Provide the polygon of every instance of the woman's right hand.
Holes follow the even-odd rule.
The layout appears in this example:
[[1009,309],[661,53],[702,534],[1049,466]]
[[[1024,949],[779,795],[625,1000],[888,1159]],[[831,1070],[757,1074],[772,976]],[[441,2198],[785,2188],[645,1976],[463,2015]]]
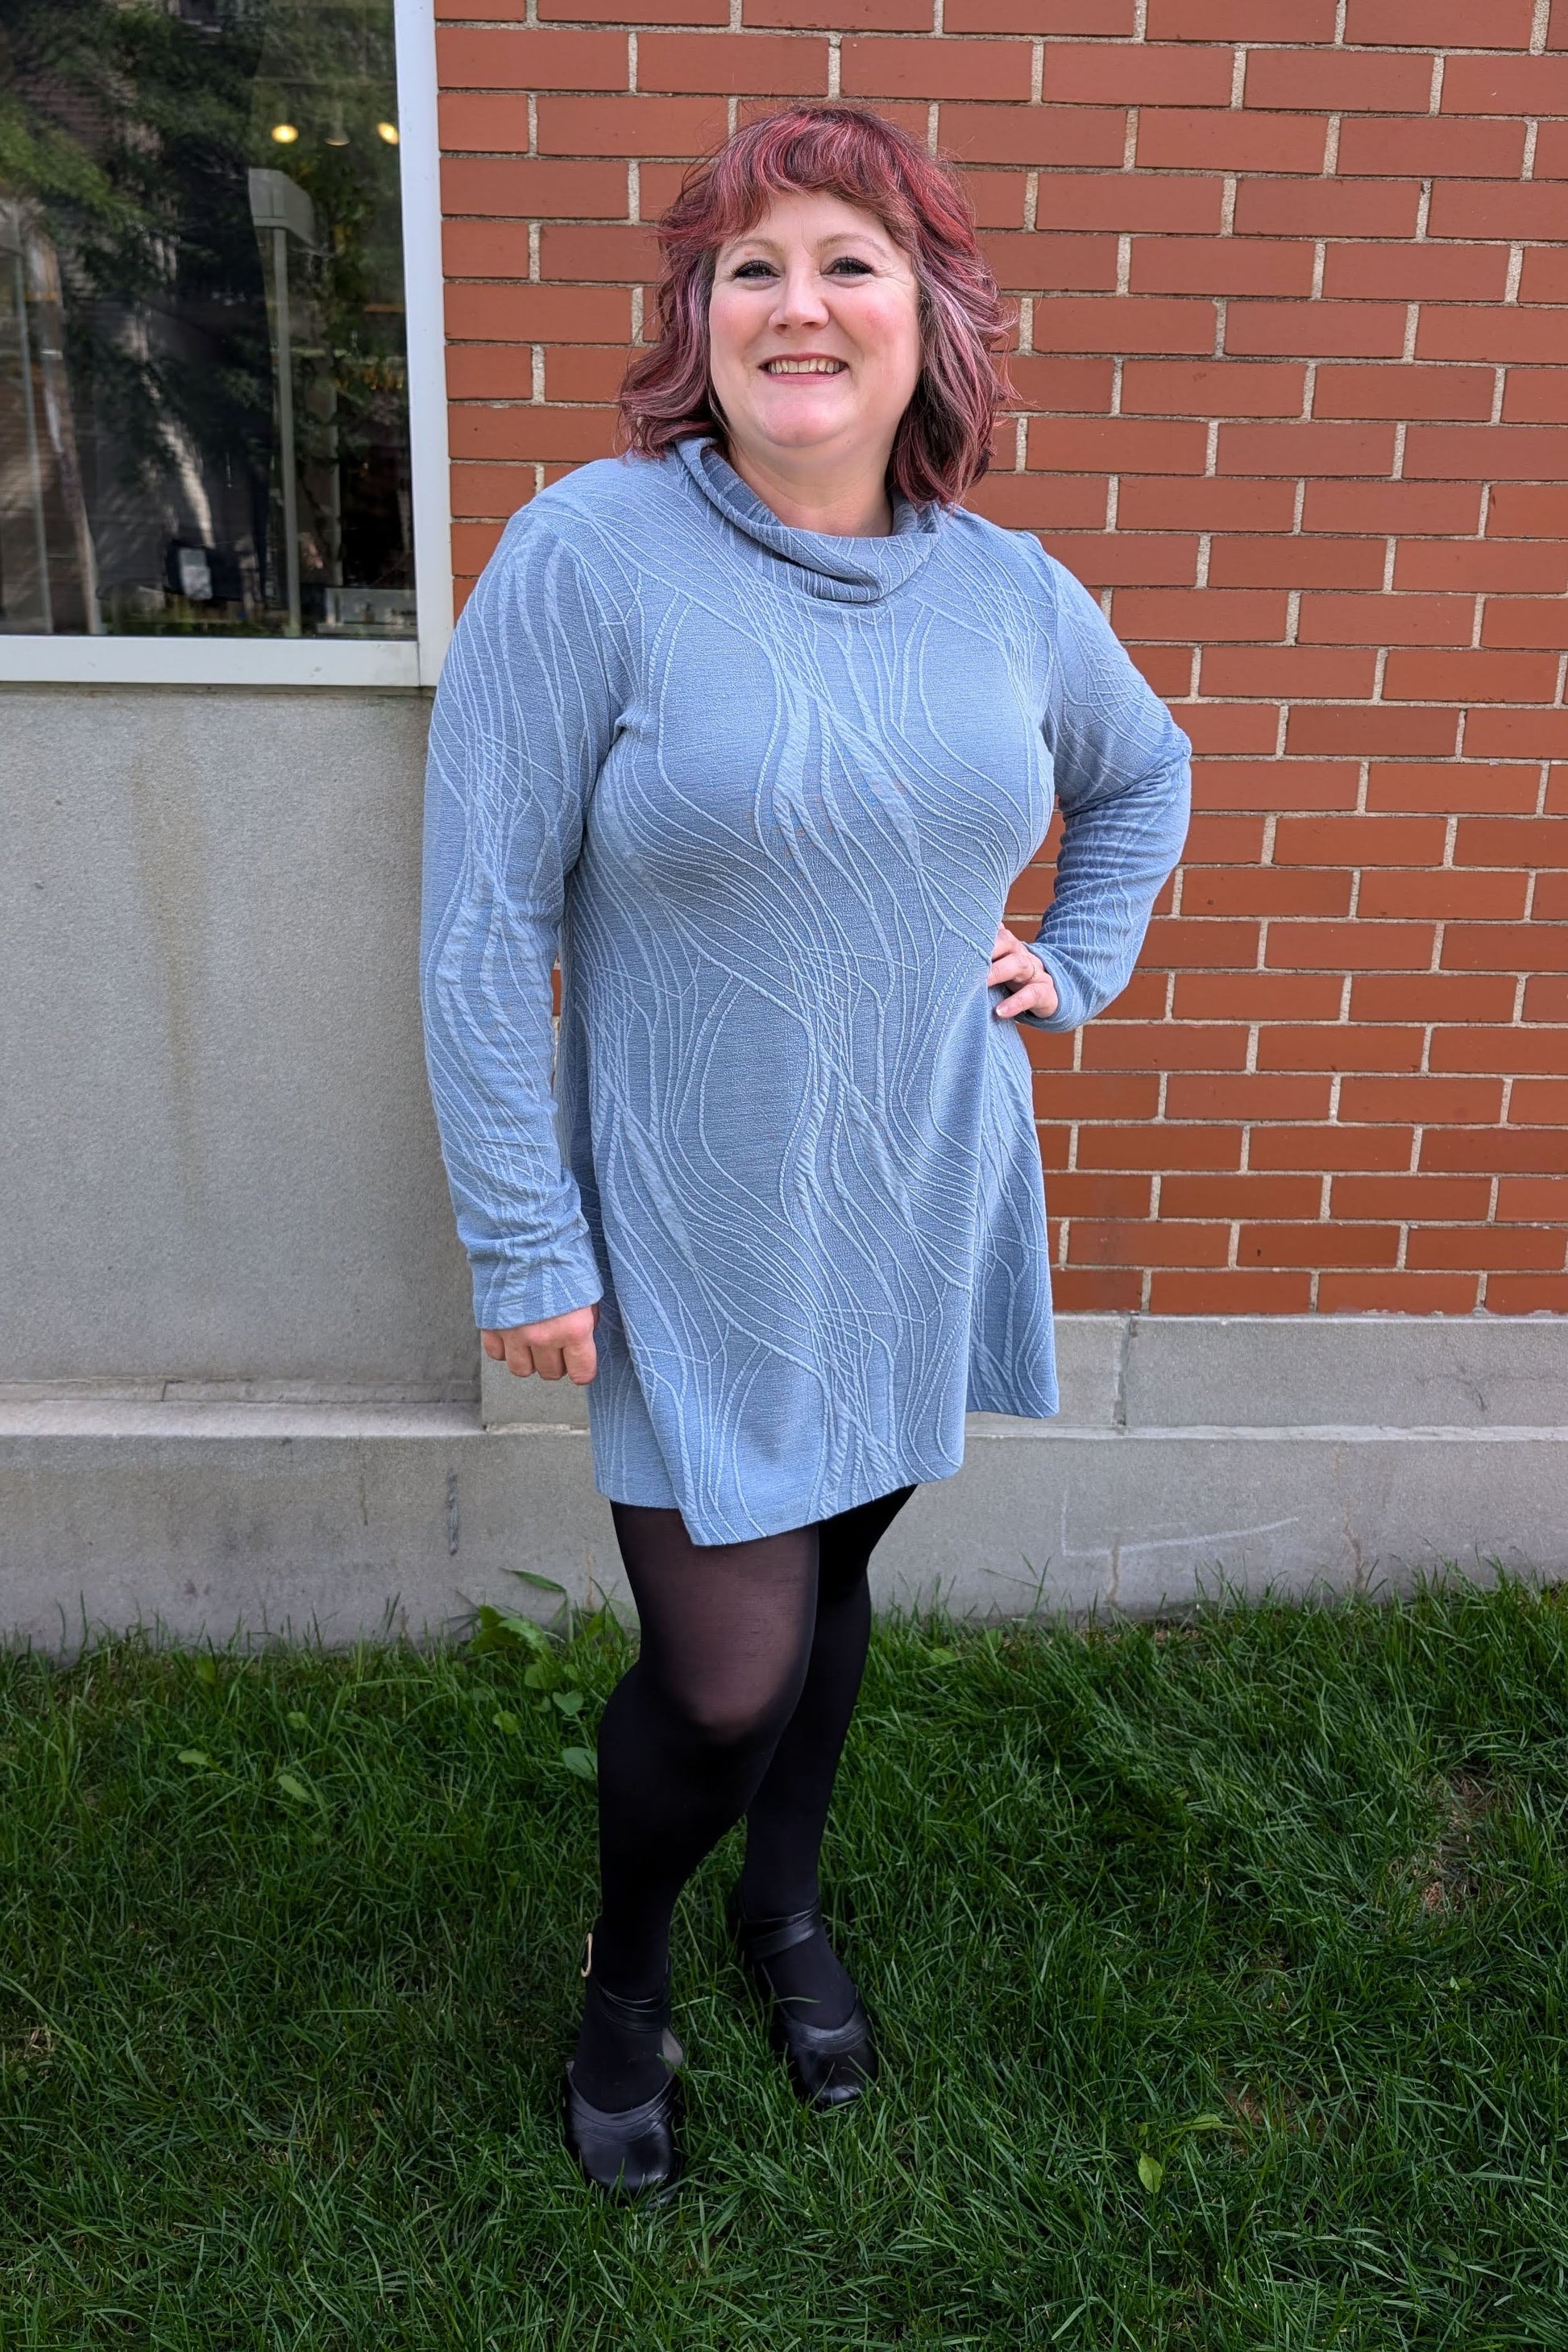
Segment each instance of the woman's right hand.
[[596,1351],[594,1335],[600,1311],[597,1301],[587,1307],[505,1330],[482,1330],[481,1340],[485,1354],[493,1360],[503,1361],[514,1375],[522,1376],[536,1372],[545,1380],[559,1380],[563,1374],[578,1385],[590,1384],[596,1373]]

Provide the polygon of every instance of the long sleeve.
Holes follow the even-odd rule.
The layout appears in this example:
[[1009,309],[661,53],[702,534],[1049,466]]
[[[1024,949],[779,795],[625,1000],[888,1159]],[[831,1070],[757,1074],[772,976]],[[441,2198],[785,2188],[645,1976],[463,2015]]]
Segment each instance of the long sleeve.
[[585,808],[616,723],[601,625],[574,555],[546,508],[531,506],[513,518],[460,617],[435,699],[426,770],[421,971],[426,1065],[459,1236],[471,1262],[475,1318],[480,1328],[506,1328],[591,1304],[604,1295],[576,1182],[563,1159],[553,1086],[552,977],[568,880],[580,851]]
[[1054,1014],[1019,1014],[1019,1021],[1051,1031],[1068,1031],[1093,1018],[1125,988],[1143,942],[1155,899],[1180,856],[1190,817],[1192,743],[1135,667],[1095,600],[1066,568],[1039,551],[1056,599],[1044,731],[1055,762],[1057,794],[1065,819],[1052,900],[1032,945],[1053,976],[1060,1000]]

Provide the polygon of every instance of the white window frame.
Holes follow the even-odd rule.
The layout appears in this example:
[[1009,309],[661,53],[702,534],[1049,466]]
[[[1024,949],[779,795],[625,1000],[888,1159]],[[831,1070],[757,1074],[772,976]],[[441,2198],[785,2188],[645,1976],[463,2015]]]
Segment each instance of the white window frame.
[[211,638],[203,642],[174,636],[0,634],[0,682],[406,688],[434,687],[452,633],[453,595],[434,0],[394,0],[417,637],[337,643],[323,639]]

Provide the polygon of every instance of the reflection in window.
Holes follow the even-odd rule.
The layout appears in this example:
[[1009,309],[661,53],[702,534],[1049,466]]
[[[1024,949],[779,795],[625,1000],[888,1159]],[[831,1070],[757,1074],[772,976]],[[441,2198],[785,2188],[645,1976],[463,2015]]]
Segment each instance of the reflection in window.
[[0,631],[411,637],[416,614],[392,0],[6,0],[0,16]]

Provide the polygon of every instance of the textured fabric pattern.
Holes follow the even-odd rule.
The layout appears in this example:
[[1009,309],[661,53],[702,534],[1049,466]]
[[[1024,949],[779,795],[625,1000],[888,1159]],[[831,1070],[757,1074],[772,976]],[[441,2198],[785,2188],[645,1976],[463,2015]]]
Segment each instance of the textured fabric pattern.
[[[503,1328],[600,1300],[598,1373],[587,1391],[595,1484],[611,1499],[679,1509],[699,1545],[782,1532],[962,1466],[966,1409],[1047,1418],[1058,1410],[1044,1194],[1027,1047],[984,980],[1010,886],[1040,845],[1057,793],[1067,820],[1054,898],[1036,941],[1062,999],[1049,1029],[1085,1023],[1123,988],[1188,821],[1190,746],[1080,585],[1037,544],[966,512],[899,505],[889,538],[830,538],[782,525],[705,439],[659,459],[598,460],[551,487],[513,518],[461,617],[435,701],[427,782],[422,988],[432,1095],[480,1328]],[[559,952],[563,1015],[552,1039],[550,971]]]

